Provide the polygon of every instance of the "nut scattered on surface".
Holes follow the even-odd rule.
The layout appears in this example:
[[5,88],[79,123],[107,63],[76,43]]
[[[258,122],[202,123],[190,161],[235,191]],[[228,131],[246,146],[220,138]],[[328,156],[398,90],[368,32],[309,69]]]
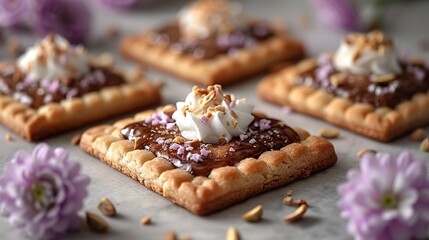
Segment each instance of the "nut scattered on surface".
[[116,216],[116,210],[113,204],[108,198],[104,197],[103,197],[98,205],[98,208],[101,213],[107,216],[112,217]]
[[287,197],[288,196],[292,196],[294,191],[290,189],[286,192]]
[[5,136],[5,140],[8,141],[12,141],[13,139],[10,133],[6,133]]
[[109,226],[105,220],[100,216],[97,214],[90,212],[86,212],[86,220],[87,224],[90,229],[91,230],[95,232],[102,233],[107,232]]
[[424,152],[429,152],[429,139],[427,138],[426,138],[421,142],[420,146],[420,150]]
[[290,214],[285,216],[284,219],[284,220],[288,222],[292,222],[297,220],[303,217],[308,208],[308,205],[306,204],[301,204],[294,212]]
[[320,136],[327,139],[331,139],[338,138],[340,134],[340,131],[336,129],[330,128],[323,128],[320,132]]
[[283,204],[288,206],[292,206],[293,202],[293,198],[290,196],[288,196],[283,199]]
[[251,222],[257,222],[261,220],[263,212],[263,209],[261,205],[257,205],[256,207],[245,213],[242,217],[242,219]]
[[140,221],[141,224],[143,225],[147,225],[151,224],[151,218],[149,217],[143,217]]
[[226,239],[227,240],[240,240],[240,237],[238,232],[236,228],[232,226],[227,230]]
[[175,231],[171,230],[170,230],[166,232],[164,239],[167,240],[177,240],[177,236]]
[[414,130],[410,136],[409,137],[410,140],[415,141],[419,141],[417,142],[424,140],[426,138],[426,134],[424,129],[423,128],[419,128],[415,130]]
[[81,134],[79,133],[80,134],[76,134],[71,138],[70,143],[73,145],[79,145],[81,138]]
[[364,148],[360,150],[356,153],[356,156],[360,158],[364,156],[363,155],[368,153],[371,154],[375,154],[378,152],[375,150],[367,148]]

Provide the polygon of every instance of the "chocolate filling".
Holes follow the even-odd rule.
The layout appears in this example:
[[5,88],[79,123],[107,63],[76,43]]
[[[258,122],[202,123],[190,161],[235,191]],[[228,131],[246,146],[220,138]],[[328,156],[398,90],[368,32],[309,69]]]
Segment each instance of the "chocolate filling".
[[136,149],[145,149],[155,154],[156,156],[163,157],[172,163],[175,167],[183,169],[188,171],[194,175],[201,176],[208,176],[212,169],[225,166],[231,166],[246,158],[256,158],[266,151],[277,150],[289,144],[299,142],[299,137],[295,131],[279,120],[256,117],[249,126],[248,132],[239,136],[241,137],[235,137],[227,143],[219,144],[206,144],[197,140],[180,143],[175,143],[174,138],[181,137],[180,132],[177,126],[170,127],[160,124],[155,126],[151,123],[141,122],[132,123],[125,127],[122,131],[123,136],[129,140],[136,140]]
[[86,93],[97,91],[105,87],[119,85],[125,83],[123,76],[106,68],[92,66],[87,74],[80,79],[58,80],[45,79],[40,81],[34,81],[30,79],[27,79],[25,73],[21,72],[14,64],[11,64],[0,68],[0,94],[7,95],[24,104],[36,109],[50,102],[59,102],[63,100],[81,96]]
[[367,103],[377,107],[388,107],[393,108],[403,101],[411,99],[416,93],[423,93],[429,91],[429,78],[428,69],[421,63],[400,62],[402,73],[394,76],[394,78],[388,81],[378,82],[376,80],[377,76],[367,76],[354,74],[350,72],[346,72],[346,76],[345,81],[335,84],[330,81],[332,75],[339,73],[333,66],[331,60],[319,61],[315,67],[300,74],[296,79],[296,83],[324,89],[328,92],[340,97],[346,98],[356,102]]
[[232,53],[237,49],[254,47],[259,42],[261,42],[274,36],[274,32],[265,22],[255,22],[250,24],[245,28],[235,30],[227,34],[218,34],[202,39],[198,39],[190,41],[182,38],[182,34],[176,21],[172,23],[164,26],[151,32],[150,39],[151,44],[158,45],[167,45],[172,51],[176,51],[180,53],[189,54],[198,59],[210,59],[222,54]]

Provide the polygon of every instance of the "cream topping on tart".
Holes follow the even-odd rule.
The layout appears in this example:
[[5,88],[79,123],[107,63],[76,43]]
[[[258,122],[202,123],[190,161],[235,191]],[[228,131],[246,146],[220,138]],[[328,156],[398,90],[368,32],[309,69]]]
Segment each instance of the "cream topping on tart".
[[183,137],[189,140],[197,139],[205,143],[217,143],[228,142],[234,137],[236,137],[246,132],[250,123],[254,120],[252,113],[253,105],[246,103],[246,99],[235,99],[234,95],[224,94],[220,85],[214,85],[204,89],[195,86],[192,91],[186,98],[185,102],[180,102],[176,103],[177,109],[172,116],[180,130]]
[[185,38],[192,39],[200,39],[209,37],[211,35],[218,33],[227,33],[232,31],[235,29],[240,28],[246,25],[242,12],[242,8],[240,4],[236,2],[230,2],[226,0],[199,0],[181,10],[178,15],[178,23]]
[[345,37],[335,54],[334,59],[334,66],[340,71],[349,71],[356,74],[367,75],[373,74],[375,75],[396,74],[400,74],[402,71],[398,59],[394,45],[392,40],[379,31],[373,31],[367,34],[362,34],[352,33]]
[[53,34],[49,34],[42,40],[26,51],[17,61],[18,68],[25,73],[26,73],[27,77],[34,81],[51,80],[65,78],[77,78],[81,77],[90,70],[88,59],[88,55],[85,49],[81,46],[71,46],[69,42],[64,38],[58,35]]

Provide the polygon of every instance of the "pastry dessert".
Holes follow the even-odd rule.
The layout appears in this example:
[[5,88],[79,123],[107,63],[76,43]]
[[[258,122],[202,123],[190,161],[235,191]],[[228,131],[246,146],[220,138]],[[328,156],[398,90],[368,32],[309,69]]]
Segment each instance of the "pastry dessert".
[[147,111],[109,125],[96,126],[83,133],[80,145],[82,149],[114,168],[120,171],[195,214],[204,215],[226,207],[262,192],[278,187],[334,165],[337,159],[333,145],[323,138],[312,136],[302,129],[292,129],[281,121],[269,118],[262,113],[252,113],[253,106],[249,104],[243,99],[236,99],[233,95],[223,94],[220,84],[203,89],[195,87],[184,102],[178,102],[176,107],[167,106],[154,111]]
[[351,34],[345,37],[337,51],[331,54],[324,54],[315,58],[304,60],[295,66],[289,67],[276,74],[267,77],[260,82],[258,92],[261,98],[280,105],[289,105],[295,110],[316,117],[374,139],[381,141],[389,141],[422,126],[426,126],[429,122],[429,80],[428,69],[423,61],[411,60],[402,60],[397,57],[394,44],[391,39],[379,31],[374,31],[367,34]]
[[258,73],[275,63],[285,61],[300,60],[304,54],[304,49],[302,43],[289,35],[284,29],[280,29],[273,24],[259,20],[252,19],[244,15],[239,4],[225,0],[199,0],[180,10],[175,20],[159,28],[144,32],[138,35],[126,37],[120,44],[121,53],[128,58],[198,84],[209,85],[217,83],[222,84],[228,84]]
[[27,140],[35,140],[111,116],[137,109],[160,102],[160,96],[159,89],[148,82],[136,77],[128,76],[102,59],[90,59],[85,49],[81,46],[71,46],[67,40],[57,35],[49,35],[26,51],[17,61],[0,63],[0,122]]

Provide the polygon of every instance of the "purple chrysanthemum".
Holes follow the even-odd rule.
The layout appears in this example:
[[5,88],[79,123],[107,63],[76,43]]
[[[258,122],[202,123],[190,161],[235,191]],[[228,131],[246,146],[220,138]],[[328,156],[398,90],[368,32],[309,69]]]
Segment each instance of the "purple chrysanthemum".
[[0,177],[0,213],[8,219],[9,223],[22,230],[24,234],[32,238],[41,239],[50,239],[61,235],[68,231],[77,230],[80,225],[80,221],[76,211],[81,209],[83,205],[83,201],[87,194],[86,188],[90,181],[89,177],[80,173],[80,165],[68,159],[68,152],[61,148],[52,149],[46,144],[40,144],[30,153],[19,151],[5,168],[3,176]]
[[22,23],[25,21],[31,6],[31,4],[30,0],[0,0],[0,27],[12,27]]
[[99,2],[105,6],[115,9],[124,9],[129,8],[136,5],[139,1],[140,0],[99,0]]
[[351,0],[312,0],[312,4],[314,5],[314,8],[321,19],[323,21],[327,24],[334,26],[334,27],[350,31],[358,31],[363,29],[362,22],[358,9]]
[[341,215],[349,220],[347,229],[350,234],[354,235],[356,239],[363,239],[367,240],[376,239],[423,239],[426,234],[429,227],[429,182],[427,174],[427,166],[420,162],[416,161],[410,153],[406,152],[400,154],[398,158],[388,153],[365,154],[361,160],[360,171],[352,170],[348,172],[348,181],[337,188],[341,198],[338,203],[341,210]]
[[84,42],[90,31],[91,25],[91,14],[86,3],[81,0],[41,0],[39,6],[36,11],[35,30],[43,36],[49,33],[56,33],[64,37],[74,44]]

